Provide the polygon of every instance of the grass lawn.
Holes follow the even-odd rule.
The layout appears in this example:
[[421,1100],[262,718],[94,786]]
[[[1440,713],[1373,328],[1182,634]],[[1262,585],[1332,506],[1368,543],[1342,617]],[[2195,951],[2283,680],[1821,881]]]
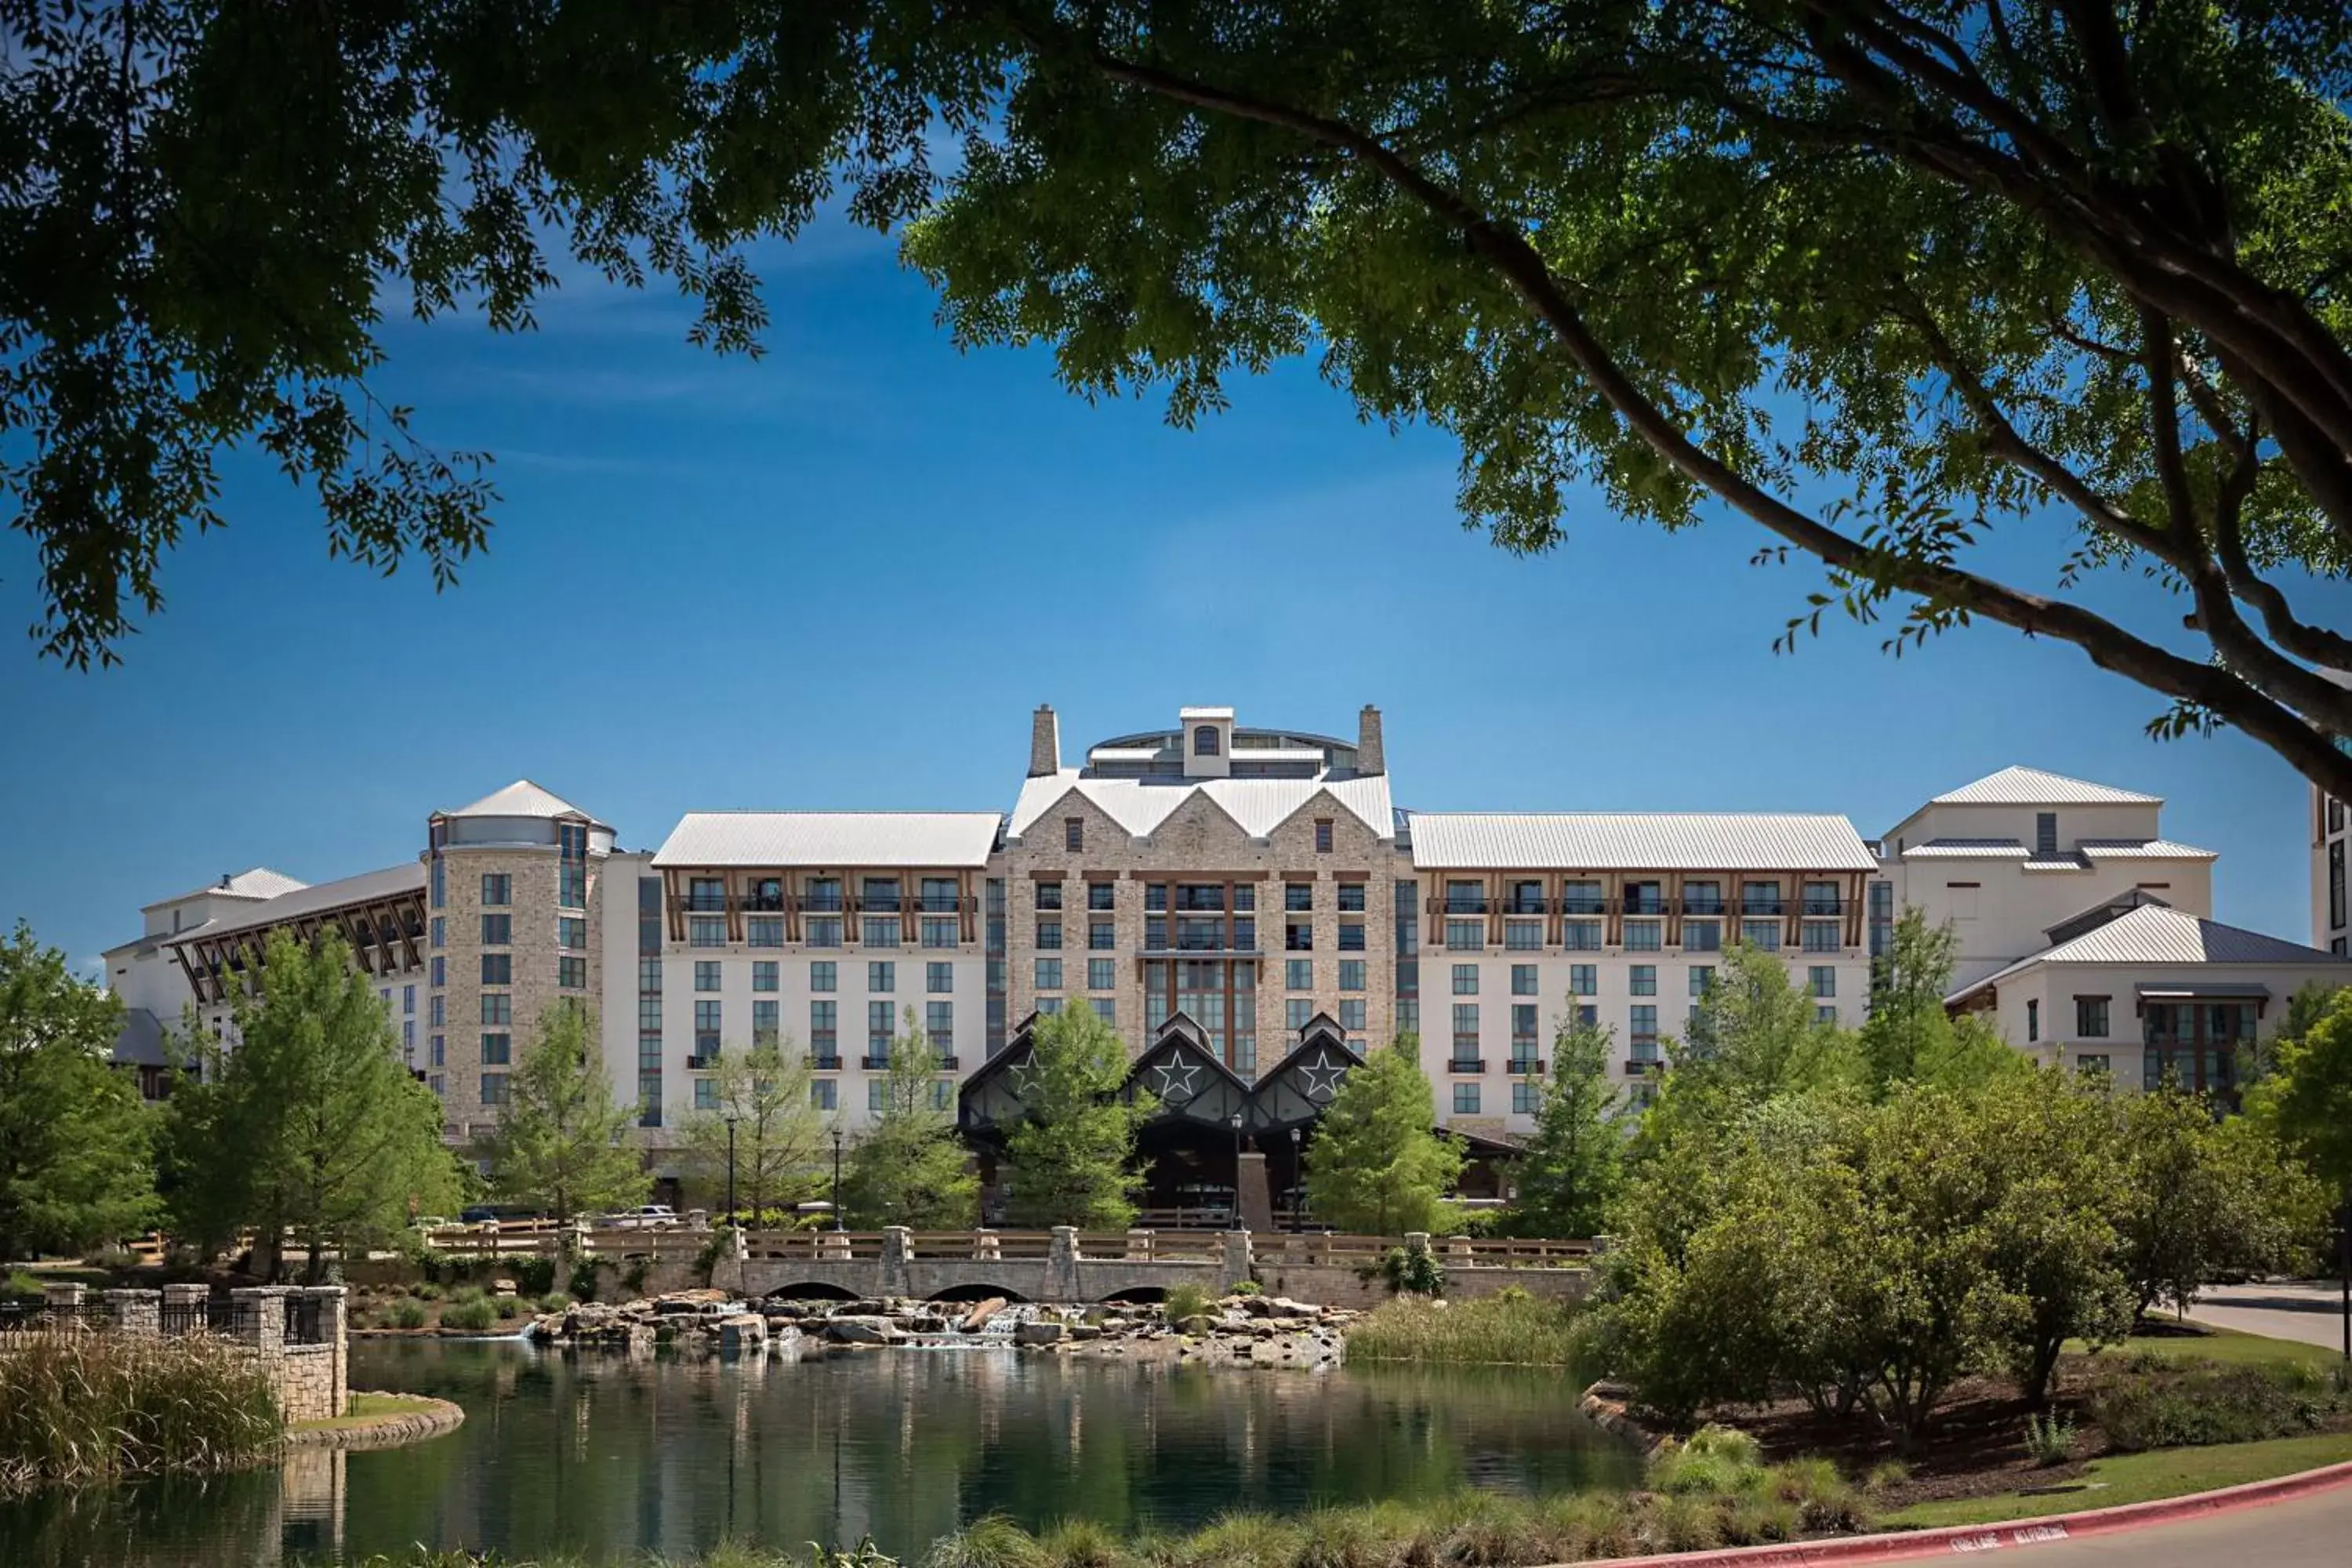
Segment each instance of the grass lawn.
[[2352,1459],[2352,1433],[2336,1433],[2210,1447],[2177,1448],[2105,1458],[2090,1462],[2081,1484],[2050,1495],[2024,1496],[2014,1494],[1920,1504],[1878,1521],[1882,1528],[1922,1528],[2006,1521],[2162,1499],[2277,1477]]
[[[2179,1360],[2208,1360],[2227,1364],[2249,1364],[2267,1363],[2305,1363],[2321,1365],[2334,1364],[2342,1359],[2337,1348],[2262,1336],[2227,1329],[2210,1328],[2202,1333],[2135,1337],[2121,1344],[2106,1347],[2100,1354],[2145,1352]],[[2079,1342],[2070,1342],[2065,1350],[2081,1354],[2087,1348]]]
[[348,1400],[348,1413],[342,1417],[296,1424],[292,1431],[321,1431],[348,1429],[369,1425],[387,1417],[418,1413],[429,1407],[431,1401],[420,1396],[394,1394],[353,1393]]

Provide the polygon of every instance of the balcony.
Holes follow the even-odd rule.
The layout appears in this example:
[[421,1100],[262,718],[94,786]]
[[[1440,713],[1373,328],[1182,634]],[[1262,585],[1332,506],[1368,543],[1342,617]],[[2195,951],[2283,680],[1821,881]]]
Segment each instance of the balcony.
[[770,892],[757,891],[744,895],[740,900],[739,906],[744,912],[758,913],[782,913],[785,908],[784,897],[780,890]]
[[864,895],[858,901],[858,912],[865,914],[894,915],[902,911],[901,896],[894,892],[876,892]]
[[1547,901],[1538,896],[1514,895],[1503,900],[1500,905],[1501,912],[1507,915],[1540,916],[1548,912]]
[[688,1071],[716,1071],[720,1062],[718,1051],[688,1055],[686,1065]]
[[1547,1071],[1546,1059],[1529,1055],[1515,1055],[1509,1059],[1508,1069],[1513,1076],[1543,1078]]
[[1451,917],[1485,915],[1489,911],[1490,902],[1484,896],[1458,895],[1450,894],[1438,903],[1435,912]]
[[1656,1075],[1663,1064],[1654,1059],[1630,1058],[1623,1065],[1624,1074],[1629,1077],[1645,1077]]
[[1597,893],[1576,893],[1564,896],[1561,901],[1562,913],[1569,915],[1595,916],[1606,913],[1607,900]]
[[1682,901],[1682,913],[1687,917],[1723,917],[1727,912],[1727,906],[1721,897],[1685,898]]
[[971,900],[952,895],[940,895],[926,894],[912,900],[913,907],[919,913],[938,915],[961,913]]
[[803,912],[839,914],[845,910],[845,900],[840,893],[815,893],[804,895],[798,900],[797,907]]
[[1776,897],[1770,898],[1757,897],[1741,899],[1739,912],[1743,918],[1769,918],[1784,916],[1787,911],[1787,901]]
[[874,1071],[887,1070],[891,1064],[887,1053],[877,1055],[870,1053],[860,1058],[860,1066],[864,1070]]
[[689,913],[721,914],[728,912],[728,899],[724,893],[699,893],[677,897],[672,900],[672,906],[675,910]]
[[1465,1075],[1482,1075],[1487,1069],[1485,1058],[1462,1055],[1457,1047],[1456,1054],[1450,1059],[1446,1069],[1450,1074]]
[[952,1054],[941,1054],[937,1057],[936,1065],[942,1071],[955,1071],[960,1069],[960,1061],[958,1057]]
[[1843,900],[1834,896],[1808,896],[1801,900],[1801,914],[1807,916],[1833,917],[1843,915],[1845,909]]
[[[1223,934],[1178,932],[1174,937],[1147,935],[1142,950],[1149,954],[1188,953],[1206,955],[1227,954],[1255,954],[1259,951],[1255,935],[1228,937]],[[1290,951],[1307,951],[1305,947],[1294,943]]]
[[842,1058],[833,1049],[813,1049],[809,1056],[809,1064],[813,1070],[826,1071],[838,1071],[842,1066]]

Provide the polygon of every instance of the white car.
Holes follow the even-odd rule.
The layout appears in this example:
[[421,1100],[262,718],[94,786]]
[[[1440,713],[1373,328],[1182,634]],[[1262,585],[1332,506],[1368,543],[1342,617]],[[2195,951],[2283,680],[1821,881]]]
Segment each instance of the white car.
[[654,1205],[619,1211],[603,1216],[600,1223],[614,1228],[635,1229],[659,1229],[674,1227],[681,1222],[672,1206]]

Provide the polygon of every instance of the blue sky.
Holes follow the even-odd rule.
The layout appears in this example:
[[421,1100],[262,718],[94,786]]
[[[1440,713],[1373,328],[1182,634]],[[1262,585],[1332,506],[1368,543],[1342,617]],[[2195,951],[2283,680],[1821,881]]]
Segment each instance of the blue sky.
[[[1049,700],[1063,713],[1066,756],[1100,736],[1168,721],[1183,702],[1234,703],[1244,721],[1349,733],[1361,702],[1383,707],[1398,800],[1417,808],[1827,810],[1874,835],[1929,795],[2016,761],[2165,795],[2168,834],[2218,850],[2221,918],[2307,941],[2304,785],[2282,762],[2239,737],[2156,745],[2140,733],[2158,700],[2063,647],[1979,626],[1893,660],[1874,630],[1836,621],[1791,657],[1769,647],[1819,574],[1748,563],[1765,536],[1736,517],[1673,536],[1579,506],[1559,552],[1516,559],[1462,529],[1453,505],[1454,447],[1442,434],[1368,427],[1303,364],[1234,386],[1234,407],[1192,433],[1168,428],[1151,401],[1090,406],[1056,387],[1043,353],[958,353],[933,322],[931,296],[880,241],[836,226],[764,258],[774,325],[763,362],[721,361],[682,342],[687,310],[673,296],[575,287],[549,301],[539,333],[501,339],[465,319],[391,328],[385,386],[439,443],[493,450],[503,502],[489,552],[441,595],[421,572],[383,580],[328,558],[310,505],[255,462],[231,468],[228,531],[189,542],[164,567],[170,604],[112,670],[78,675],[0,636],[0,709],[14,743],[0,797],[16,840],[0,864],[0,918],[22,917],[79,961],[138,931],[138,905],[258,862],[316,881],[414,856],[426,816],[527,774],[614,823],[630,847],[656,845],[683,810],[725,806],[1009,808],[1025,762],[1028,710]],[[13,532],[0,543],[0,627],[33,620],[32,551]],[[2046,587],[2055,531],[2000,546],[1998,560]],[[2122,579],[2095,588],[2099,601],[2148,614],[2148,590]]]

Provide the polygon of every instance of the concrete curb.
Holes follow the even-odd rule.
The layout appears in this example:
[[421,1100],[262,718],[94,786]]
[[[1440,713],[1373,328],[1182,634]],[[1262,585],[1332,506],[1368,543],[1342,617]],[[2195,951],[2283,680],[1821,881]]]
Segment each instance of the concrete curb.
[[447,1401],[408,1395],[424,1401],[425,1408],[380,1417],[366,1426],[290,1431],[284,1443],[288,1450],[314,1448],[355,1450],[400,1447],[443,1435],[457,1428],[465,1419],[463,1408]]
[[1808,1542],[1614,1559],[1609,1568],[1711,1568],[1717,1564],[1746,1568],[1809,1568],[1985,1552],[2139,1529],[2281,1501],[2352,1485],[2352,1461],[2277,1478],[2174,1498],[1994,1524],[1948,1527]]

